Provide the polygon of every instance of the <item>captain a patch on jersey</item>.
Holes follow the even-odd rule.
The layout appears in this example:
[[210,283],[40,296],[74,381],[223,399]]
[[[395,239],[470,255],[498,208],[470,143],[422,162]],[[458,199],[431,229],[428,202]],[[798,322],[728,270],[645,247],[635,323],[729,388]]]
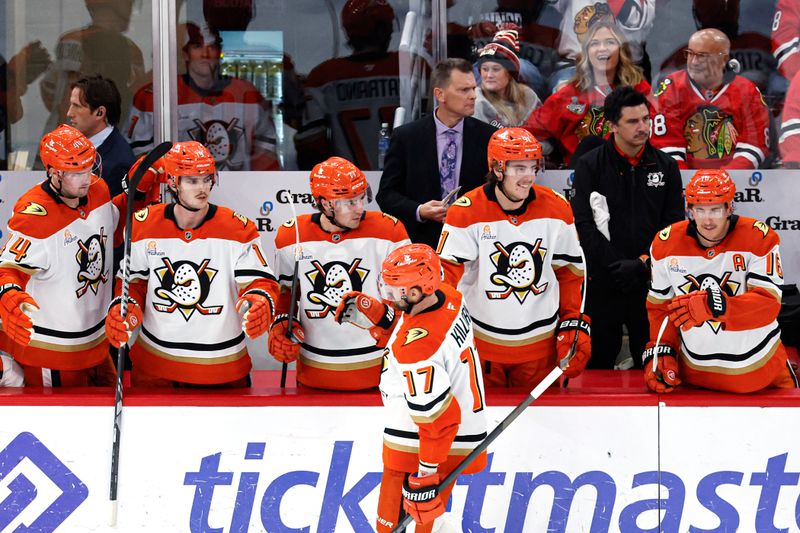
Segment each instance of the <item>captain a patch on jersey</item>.
[[323,264],[316,260],[311,261],[312,269],[304,274],[312,284],[312,290],[307,293],[306,297],[310,302],[320,305],[318,309],[306,309],[306,314],[309,319],[321,319],[334,312],[344,294],[351,291],[361,291],[365,280],[369,274],[369,270],[358,266],[363,259],[357,258],[350,264],[339,261],[333,261]]
[[210,259],[204,259],[200,265],[190,261],[182,260],[174,263],[165,256],[162,260],[165,266],[154,270],[160,282],[160,287],[156,288],[155,295],[166,302],[153,302],[154,310],[165,313],[172,313],[178,310],[187,322],[196,311],[203,315],[217,315],[221,313],[223,306],[210,306],[204,305],[209,294],[212,282],[218,270],[209,268]]
[[[106,249],[107,237],[104,232],[104,227],[101,227],[99,234],[92,235],[84,241],[77,239],[78,250],[75,257],[79,266],[79,270],[77,276],[77,281],[82,284],[76,291],[76,295],[79,299],[86,294],[90,288],[95,295],[98,293],[98,287],[100,283],[107,283],[108,279],[108,272],[106,268]],[[69,230],[65,231],[65,242],[72,240],[71,234],[68,238]]]
[[506,245],[496,242],[494,243],[497,251],[490,254],[490,259],[496,268],[496,272],[492,273],[490,279],[492,283],[503,288],[503,290],[495,291],[486,291],[487,296],[490,300],[507,299],[512,293],[520,303],[524,302],[530,292],[536,295],[543,293],[549,284],[546,282],[539,285],[542,274],[542,268],[546,251],[542,246],[542,239],[537,239],[533,245],[527,242],[516,242]]
[[[697,291],[714,290],[718,290],[730,297],[735,296],[739,289],[740,283],[730,280],[732,272],[726,272],[719,278],[711,274],[704,274],[696,276],[688,275],[683,276],[688,281],[679,287],[684,294]],[[719,332],[721,328],[721,322],[713,321],[706,322],[715,334]]]

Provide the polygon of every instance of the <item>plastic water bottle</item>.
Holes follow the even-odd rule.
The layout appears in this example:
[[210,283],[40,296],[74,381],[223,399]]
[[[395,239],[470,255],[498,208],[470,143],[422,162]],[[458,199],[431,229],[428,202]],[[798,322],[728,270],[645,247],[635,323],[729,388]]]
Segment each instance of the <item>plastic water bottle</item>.
[[385,157],[389,147],[390,141],[389,124],[384,122],[381,125],[378,138],[378,169],[383,171],[384,167]]

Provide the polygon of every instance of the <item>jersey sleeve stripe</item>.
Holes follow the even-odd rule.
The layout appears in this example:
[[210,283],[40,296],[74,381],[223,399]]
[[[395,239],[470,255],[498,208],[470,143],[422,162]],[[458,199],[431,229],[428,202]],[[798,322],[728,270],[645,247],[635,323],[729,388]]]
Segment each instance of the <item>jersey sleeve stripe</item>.
[[779,67],[793,54],[798,53],[798,49],[800,49],[800,36],[793,39],[782,45],[775,50],[774,55],[777,60],[777,66]]
[[417,404],[407,400],[408,407],[414,411],[426,412],[431,410],[435,407],[440,404],[447,399],[447,397],[451,395],[451,390],[449,386],[436,398],[430,402],[423,405]]
[[267,272],[259,270],[251,269],[242,269],[234,271],[234,276],[238,278],[241,277],[251,277],[256,278],[267,279],[277,281],[275,277]]
[[664,289],[659,289],[652,287],[651,287],[649,292],[654,293],[660,295],[665,296],[669,294],[671,290],[671,286]]
[[741,362],[745,361],[762,350],[774,341],[775,336],[780,336],[780,329],[778,325],[772,330],[766,334],[764,339],[749,351],[742,353],[735,354],[729,353],[720,353],[700,354],[693,352],[687,348],[685,342],[681,339],[682,348],[691,358],[700,361],[709,361],[716,360],[732,362]]
[[[405,431],[386,427],[384,430],[384,434],[396,437],[410,439],[419,439],[419,433],[415,432]],[[479,434],[458,435],[454,438],[454,442],[482,442],[487,437],[487,433],[484,432]]]
[[553,254],[553,261],[558,261],[576,263],[581,264],[583,259],[579,256],[573,256],[566,254]]
[[755,280],[759,280],[769,284],[775,287],[779,286],[771,279],[769,277],[758,274],[752,272],[748,272],[746,276],[746,281]]
[[783,122],[781,130],[781,135],[778,142],[783,142],[790,137],[794,135],[800,134],[800,119],[791,119]]
[[[435,421],[448,410],[454,398],[454,396],[448,392],[448,394],[440,404],[439,408],[435,410],[432,409],[425,412],[426,414],[415,415],[413,413],[411,417],[414,422],[418,424],[423,423],[431,423]],[[412,404],[409,403],[410,408]]]
[[740,152],[738,151],[750,153],[761,161],[764,159],[764,154],[762,150],[758,147],[754,145],[742,142],[738,142],[736,146],[736,152]]

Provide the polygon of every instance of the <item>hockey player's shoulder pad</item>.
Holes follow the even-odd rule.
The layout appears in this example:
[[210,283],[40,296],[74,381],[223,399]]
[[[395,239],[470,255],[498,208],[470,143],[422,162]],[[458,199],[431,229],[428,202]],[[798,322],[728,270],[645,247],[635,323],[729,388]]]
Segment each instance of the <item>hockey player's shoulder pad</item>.
[[243,242],[248,242],[259,236],[254,224],[251,223],[248,218],[224,206],[217,206],[217,212],[213,219],[219,226],[219,228],[228,239]]
[[237,212],[233,211],[232,213],[232,217],[239,221],[242,225],[244,227],[246,227],[249,222],[249,219],[245,216]]
[[534,192],[537,198],[534,202],[536,205],[536,217],[545,217],[562,220],[569,224],[574,223],[574,218],[569,201],[562,195],[554,190],[546,186],[534,185]]
[[764,222],[760,220],[748,217],[740,216],[737,226],[741,225],[748,229],[742,236],[745,240],[742,244],[737,243],[738,247],[749,250],[758,255],[764,255],[770,252],[776,246],[780,245],[780,238],[776,231]]
[[684,220],[672,224],[660,230],[655,236],[651,244],[652,256],[651,260],[659,260],[671,254],[685,255],[687,251],[681,249],[685,244],[685,240],[687,236],[688,221]]
[[291,228],[295,227],[294,226],[297,222],[296,218],[293,217],[288,220],[282,224],[282,227]]
[[139,222],[141,223],[146,221],[150,212],[149,207],[145,207],[135,212],[133,216],[135,221]]
[[443,336],[435,324],[431,324],[431,327],[425,327],[418,325],[410,327],[404,324],[402,329],[398,333],[392,346],[392,350],[397,361],[403,364],[413,364],[428,359],[438,351],[442,344]]
[[393,225],[398,225],[396,224],[400,221],[397,218],[389,214],[381,212],[381,216],[384,218],[389,219],[389,221],[391,221]]
[[8,223],[9,229],[33,238],[46,238],[61,229],[59,222],[58,210],[50,197],[37,185],[18,199],[13,209],[13,213]]

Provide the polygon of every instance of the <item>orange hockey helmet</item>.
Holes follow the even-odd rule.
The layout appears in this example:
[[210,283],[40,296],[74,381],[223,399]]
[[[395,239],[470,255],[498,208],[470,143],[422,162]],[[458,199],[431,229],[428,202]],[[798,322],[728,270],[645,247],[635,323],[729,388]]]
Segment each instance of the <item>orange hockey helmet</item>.
[[505,171],[507,161],[524,160],[533,160],[538,162],[540,168],[542,168],[542,150],[541,145],[535,137],[528,130],[521,128],[501,128],[494,133],[490,139],[487,151],[489,168],[490,172],[494,170],[494,164],[498,163],[501,171]]
[[167,183],[170,185],[177,185],[178,179],[183,176],[206,176],[210,174],[213,176],[212,187],[217,181],[217,177],[215,163],[214,159],[209,152],[207,148],[197,141],[185,141],[176,143],[173,146],[164,156],[164,165],[167,175]]
[[685,196],[688,205],[725,203],[732,204],[736,190],[735,185],[727,172],[722,169],[703,169],[696,172],[692,177],[685,190]]
[[391,25],[394,20],[395,13],[393,9],[386,0],[348,0],[344,6],[341,13],[342,25],[349,39],[358,38],[366,38],[372,36],[381,23]]
[[364,173],[348,160],[340,157],[332,157],[314,166],[310,175],[310,187],[312,195],[317,201],[321,198],[331,201],[342,199],[354,198],[362,194],[366,193],[368,203],[371,202],[371,192]]
[[53,168],[60,171],[75,172],[85,171],[92,168],[97,158],[96,149],[88,139],[77,128],[62,124],[42,137],[39,150],[41,159],[46,169]]
[[418,243],[412,243],[398,248],[391,252],[385,259],[382,264],[379,280],[379,285],[381,296],[388,300],[399,301],[411,288],[416,286],[420,288],[425,295],[432,294],[440,287],[442,279],[442,269],[439,257],[430,246]]

